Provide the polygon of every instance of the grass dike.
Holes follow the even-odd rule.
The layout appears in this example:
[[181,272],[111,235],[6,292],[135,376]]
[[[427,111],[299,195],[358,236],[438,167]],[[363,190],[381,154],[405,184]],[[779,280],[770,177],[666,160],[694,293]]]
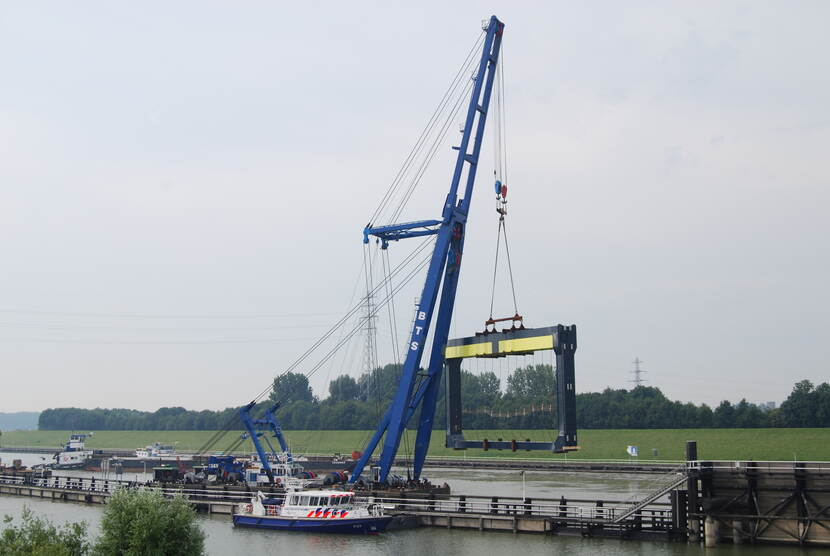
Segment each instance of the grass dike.
[[[698,441],[700,459],[715,460],[830,461],[830,428],[771,429],[661,429],[579,430],[580,450],[566,455],[543,452],[482,450],[466,450],[467,457],[625,461],[635,459],[627,455],[626,447],[632,445],[639,447],[638,461],[683,461],[686,440]],[[86,448],[133,450],[158,442],[174,444],[180,452],[196,452],[213,435],[215,431],[94,431],[95,435],[87,439]],[[294,454],[347,454],[362,450],[373,431],[340,430],[328,431],[284,431]],[[88,431],[3,431],[1,451],[6,447],[60,447],[67,441],[71,433]],[[471,430],[464,433],[467,439],[489,439],[549,441],[553,439],[552,431],[530,430]],[[429,456],[464,457],[466,452],[444,448],[444,431],[436,430],[432,435]],[[220,451],[239,438],[243,431],[231,431],[212,449]],[[414,446],[415,431],[407,431],[408,438],[401,445],[401,455],[407,445]]]

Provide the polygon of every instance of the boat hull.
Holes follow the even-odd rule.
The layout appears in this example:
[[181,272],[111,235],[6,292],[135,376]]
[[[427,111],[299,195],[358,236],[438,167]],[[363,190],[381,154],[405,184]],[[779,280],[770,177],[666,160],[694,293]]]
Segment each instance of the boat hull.
[[86,462],[78,462],[76,463],[56,464],[52,464],[49,468],[56,470],[83,470],[86,466]]
[[376,534],[385,530],[387,525],[392,518],[391,516],[348,519],[308,519],[272,516],[259,516],[239,514],[233,514],[233,524],[237,527],[242,527],[288,531],[349,534]]

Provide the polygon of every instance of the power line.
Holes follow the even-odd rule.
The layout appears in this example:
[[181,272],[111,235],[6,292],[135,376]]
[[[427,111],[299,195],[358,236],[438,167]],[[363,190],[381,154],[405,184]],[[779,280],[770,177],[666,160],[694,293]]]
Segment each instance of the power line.
[[0,313],[13,314],[25,314],[82,317],[105,318],[126,318],[149,319],[254,319],[277,318],[293,318],[307,316],[331,316],[339,313],[335,312],[303,313],[269,314],[217,314],[187,315],[175,315],[128,313],[71,312],[57,311],[25,310],[13,309],[0,309]]
[[139,340],[133,341],[107,340],[51,339],[27,338],[13,338],[0,338],[0,343],[36,343],[59,344],[82,344],[105,345],[191,345],[234,344],[270,343],[294,341],[305,341],[314,339],[314,337],[294,338],[243,339],[234,339],[179,341],[178,340],[168,341],[145,341]]
[[329,324],[295,324],[260,326],[224,327],[157,326],[122,326],[114,324],[86,324],[68,323],[62,324],[30,322],[0,322],[0,327],[9,327],[30,328],[48,330],[115,330],[138,331],[179,331],[183,332],[190,331],[206,332],[215,331],[259,331],[291,329],[321,328]]

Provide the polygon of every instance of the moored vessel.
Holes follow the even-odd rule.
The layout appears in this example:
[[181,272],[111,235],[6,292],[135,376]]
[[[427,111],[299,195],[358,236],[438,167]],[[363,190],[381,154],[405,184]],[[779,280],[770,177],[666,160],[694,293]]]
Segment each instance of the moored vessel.
[[184,461],[192,459],[192,455],[186,454],[178,454],[174,445],[166,445],[155,441],[153,444],[141,449],[135,451],[136,458],[140,460],[148,460],[161,461],[165,460],[174,461]]
[[282,498],[268,498],[260,492],[256,493],[249,504],[240,504],[233,514],[233,526],[290,531],[360,534],[376,534],[385,530],[392,516],[385,515],[382,506],[368,501],[357,500],[353,492],[329,490],[314,490],[302,491],[288,490]]
[[54,454],[53,459],[54,463],[50,465],[52,469],[83,469],[91,458],[93,454],[93,451],[85,449],[85,437],[92,436],[92,432],[88,434],[71,434],[70,439],[65,445],[62,451]]

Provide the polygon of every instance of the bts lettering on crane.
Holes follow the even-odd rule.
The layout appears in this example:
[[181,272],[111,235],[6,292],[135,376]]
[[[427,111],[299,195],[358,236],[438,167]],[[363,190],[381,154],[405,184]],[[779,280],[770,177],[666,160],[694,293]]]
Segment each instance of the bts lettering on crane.
[[[422,333],[424,326],[417,324],[418,322],[422,322],[426,320],[426,313],[422,311],[419,311],[416,321],[416,324],[414,327],[413,338],[419,337]],[[411,350],[417,350],[419,346],[419,341],[413,339],[411,342],[410,347]]]

